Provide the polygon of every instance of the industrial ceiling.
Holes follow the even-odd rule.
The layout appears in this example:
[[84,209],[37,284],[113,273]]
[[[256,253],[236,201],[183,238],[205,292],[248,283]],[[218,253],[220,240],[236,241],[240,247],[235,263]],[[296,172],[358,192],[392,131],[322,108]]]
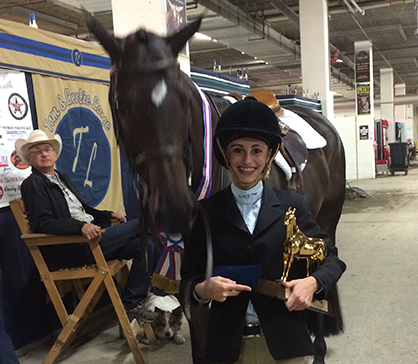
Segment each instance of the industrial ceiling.
[[[190,59],[193,66],[213,70],[214,60],[221,65],[221,71],[235,78],[239,70],[247,72],[252,91],[271,89],[277,94],[284,94],[296,88],[298,94],[302,94],[298,0],[201,0],[187,2],[187,19],[192,20],[203,14],[204,17],[200,32],[211,39],[193,38],[190,43]],[[331,91],[335,91],[335,102],[350,100],[354,100],[354,41],[371,40],[373,47],[375,90],[375,98],[380,96],[379,80],[381,68],[393,68],[394,84],[405,83],[407,95],[416,94],[418,86],[418,24],[416,0],[387,1],[381,0],[338,0],[328,2],[330,54],[340,61],[331,64]],[[35,13],[39,28],[77,38],[92,40],[87,31],[81,6],[93,13],[110,29],[112,29],[111,0],[2,0],[0,4],[0,18],[28,24],[30,13]]]

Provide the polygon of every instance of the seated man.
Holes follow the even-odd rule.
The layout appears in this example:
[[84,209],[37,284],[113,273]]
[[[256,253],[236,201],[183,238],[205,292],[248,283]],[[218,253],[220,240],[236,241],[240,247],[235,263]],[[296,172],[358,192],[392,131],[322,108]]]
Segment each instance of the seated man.
[[[154,258],[154,244],[150,238],[147,243],[149,268],[146,272],[141,265],[140,243],[138,227],[138,220],[126,221],[125,217],[120,214],[109,211],[99,211],[87,205],[77,191],[67,176],[55,170],[55,163],[62,149],[62,142],[58,133],[51,139],[42,130],[33,130],[27,140],[19,139],[14,143],[18,154],[24,162],[32,167],[32,173],[22,184],[21,189],[22,197],[26,207],[27,215],[32,231],[36,233],[45,233],[57,235],[82,235],[88,240],[101,236],[101,229],[106,228],[105,234],[101,238],[100,243],[105,259],[134,259],[130,272],[127,283],[121,298],[130,320],[136,319],[146,322],[152,322],[159,319],[159,315],[145,308],[142,304],[147,295],[152,273]],[[87,244],[82,243],[76,244],[41,247],[47,264],[55,268],[81,266],[94,263],[94,258]],[[115,218],[124,223],[115,226],[111,226],[111,218]]]

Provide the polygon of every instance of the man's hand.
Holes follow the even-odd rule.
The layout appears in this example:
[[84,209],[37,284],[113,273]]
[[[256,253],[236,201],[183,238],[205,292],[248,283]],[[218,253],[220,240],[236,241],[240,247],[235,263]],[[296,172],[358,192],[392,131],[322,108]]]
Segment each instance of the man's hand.
[[111,218],[113,219],[117,219],[118,221],[122,223],[126,222],[126,217],[123,215],[119,213],[112,212],[111,214]]
[[290,289],[291,293],[289,298],[286,303],[286,305],[289,311],[299,311],[308,308],[313,298],[313,294],[317,291],[318,287],[317,281],[314,277],[310,276],[303,279],[299,279],[293,280],[289,282],[283,282],[283,286]]
[[195,286],[195,291],[198,297],[206,299],[214,300],[220,302],[224,302],[228,297],[232,296],[236,296],[243,291],[251,291],[251,287],[243,285],[237,284],[236,282],[224,277],[217,276],[215,277],[211,277],[208,283],[208,285],[206,288],[206,281],[199,283]]
[[98,237],[101,237],[101,229],[99,226],[89,223],[87,223],[83,225],[81,232],[81,234],[89,240],[91,240]]

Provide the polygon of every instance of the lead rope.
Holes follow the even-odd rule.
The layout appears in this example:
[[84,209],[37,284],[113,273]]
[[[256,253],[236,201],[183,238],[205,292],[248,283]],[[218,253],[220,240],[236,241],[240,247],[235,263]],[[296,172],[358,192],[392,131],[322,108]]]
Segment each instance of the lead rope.
[[[213,272],[213,247],[211,230],[209,220],[206,212],[201,204],[197,204],[197,209],[201,216],[203,221],[205,232],[207,251],[207,256],[205,278],[205,285],[204,290],[206,294],[209,289],[209,280],[212,276]],[[188,156],[189,166],[189,170],[188,172],[190,181],[189,186],[191,186],[192,179],[191,179],[193,170],[192,165],[193,167],[192,152],[191,153],[192,145],[192,123],[190,107],[190,101],[189,99],[188,108],[188,132],[189,140],[187,152]],[[191,299],[192,286],[194,286],[195,280],[191,280],[186,287],[185,293],[184,312],[187,319],[191,320]],[[199,309],[205,304],[203,303],[199,303]]]
[[[209,281],[212,276],[213,272],[213,246],[212,237],[209,220],[206,212],[200,204],[198,204],[198,211],[201,215],[203,221],[205,232],[207,251],[207,256],[205,278],[205,284],[204,289],[205,295],[209,292]],[[191,320],[191,309],[192,293],[192,289],[195,285],[197,279],[191,279],[188,283],[185,289],[185,293],[184,312],[187,320]],[[199,302],[198,308],[202,308],[205,304],[205,302]]]

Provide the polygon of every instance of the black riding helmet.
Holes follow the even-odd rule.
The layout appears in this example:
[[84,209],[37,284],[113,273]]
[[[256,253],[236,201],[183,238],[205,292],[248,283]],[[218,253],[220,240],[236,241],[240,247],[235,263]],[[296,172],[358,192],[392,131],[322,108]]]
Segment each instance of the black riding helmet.
[[230,142],[241,137],[252,137],[265,141],[269,147],[275,153],[281,141],[280,129],[276,115],[269,107],[253,98],[248,98],[229,106],[221,116],[217,125],[214,137],[215,142],[214,147],[215,155],[217,159],[222,166],[226,167],[226,162],[223,154],[219,148],[219,143],[224,150]]

